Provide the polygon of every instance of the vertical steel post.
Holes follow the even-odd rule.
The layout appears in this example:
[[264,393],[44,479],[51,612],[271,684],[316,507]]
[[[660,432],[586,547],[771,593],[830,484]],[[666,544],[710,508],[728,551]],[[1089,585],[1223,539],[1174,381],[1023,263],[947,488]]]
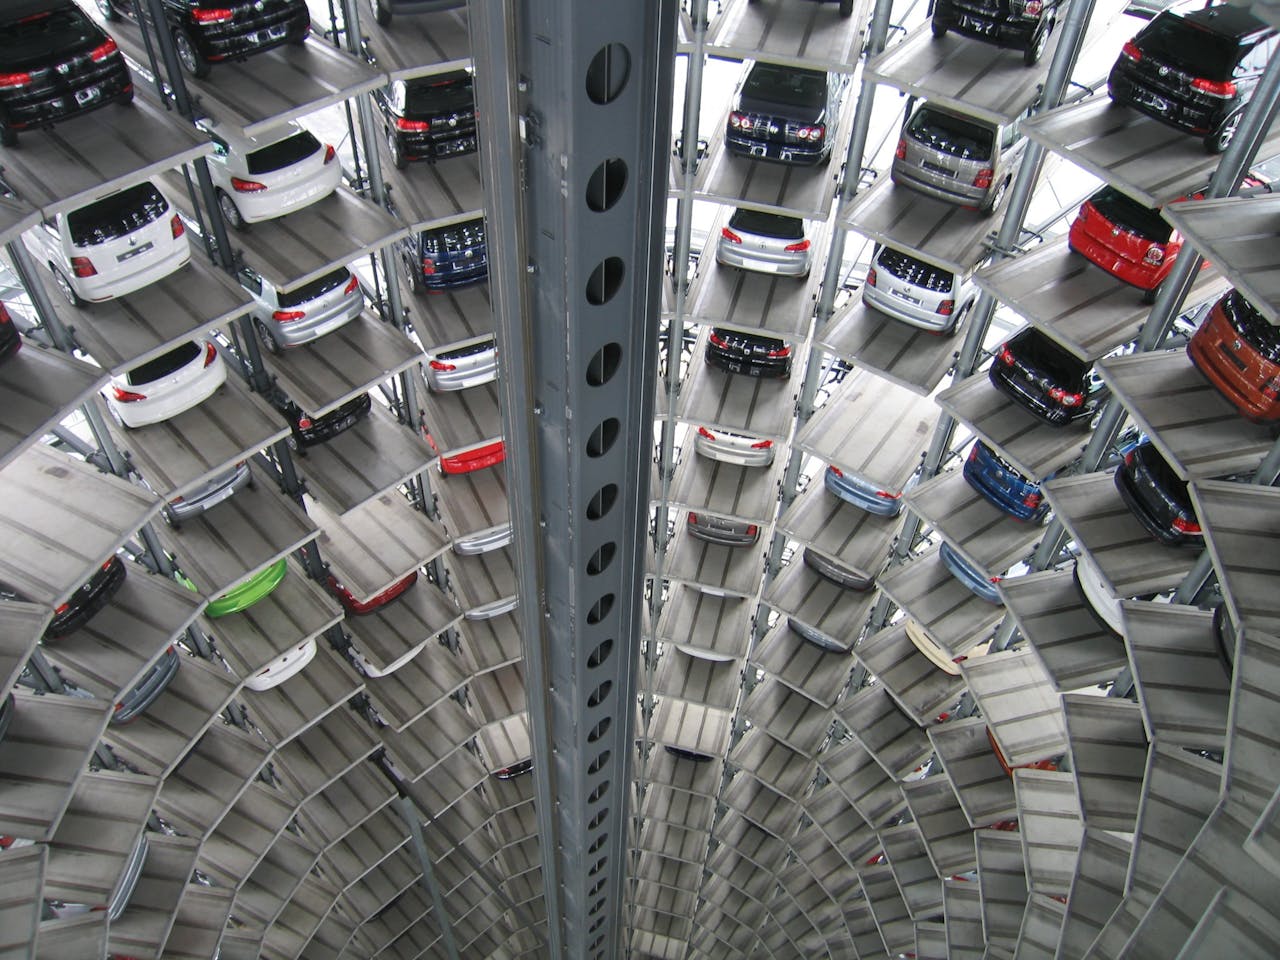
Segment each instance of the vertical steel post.
[[396,801],[398,812],[410,831],[411,845],[422,872],[420,884],[430,896],[437,925],[440,929],[442,942],[449,960],[460,960],[451,918],[447,910],[435,875],[432,861],[426,846],[422,829],[423,818],[410,797],[401,795]]

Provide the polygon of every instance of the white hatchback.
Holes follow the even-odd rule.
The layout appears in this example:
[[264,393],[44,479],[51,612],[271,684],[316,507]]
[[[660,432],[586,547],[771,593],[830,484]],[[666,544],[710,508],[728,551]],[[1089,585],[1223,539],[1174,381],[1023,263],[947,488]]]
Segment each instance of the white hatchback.
[[265,691],[281,684],[301,671],[313,660],[317,652],[317,646],[314,638],[308,638],[275,658],[254,674],[244,681],[245,688],[257,692]]
[[340,185],[341,169],[333,146],[321,143],[311,132],[293,121],[253,137],[214,124],[206,128],[214,145],[214,152],[210,159],[209,172],[217,190],[219,209],[232,228],[241,229],[247,224],[284,216],[329,196]]
[[157,423],[175,416],[194,407],[212,395],[226,380],[226,367],[213,342],[197,340],[187,342],[112,379],[106,395],[112,408],[126,427],[135,428]]
[[148,180],[108,195],[78,209],[60,213],[25,232],[22,240],[33,256],[49,268],[62,295],[73,305],[103,301],[130,294],[176,271],[190,260],[190,250],[184,224],[168,199],[154,182]]

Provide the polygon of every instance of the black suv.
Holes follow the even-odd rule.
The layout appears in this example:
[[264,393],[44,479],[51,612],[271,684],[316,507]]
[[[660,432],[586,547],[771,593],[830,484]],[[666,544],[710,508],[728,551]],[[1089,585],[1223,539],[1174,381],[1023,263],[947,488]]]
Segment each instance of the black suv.
[[69,0],[9,0],[0,14],[0,144],[11,147],[17,145],[18,130],[48,125],[113,102],[125,104],[132,102],[133,86],[129,71],[114,41]]
[[[194,77],[207,77],[213,63],[244,58],[287,43],[303,43],[310,32],[310,15],[305,0],[162,0],[167,25],[173,36],[178,56],[183,68]],[[123,16],[136,20],[135,0],[95,0],[105,20],[113,20]]]
[[1223,152],[1232,138],[1266,64],[1277,46],[1277,31],[1238,6],[1225,4],[1206,8],[1182,6],[1162,12],[1125,45],[1108,78],[1108,88],[1111,98],[1173,127],[1203,137],[1206,149],[1212,153]]
[[404,80],[395,80],[387,87],[375,92],[375,100],[383,116],[386,139],[392,163],[399,169],[404,169],[411,160],[434,160],[476,152],[477,145],[473,83],[471,74],[464,69],[441,74]]
[[713,326],[705,351],[704,358],[706,364],[728,372],[758,377],[785,378],[791,374],[791,349],[784,341],[775,338]]
[[487,278],[487,250],[484,219],[477,218],[441,227],[429,228],[412,234],[400,241],[401,257],[411,289],[416,292],[454,288],[482,281]]
[[1091,417],[1108,392],[1093,372],[1092,364],[1077,357],[1033,327],[1027,327],[1000,347],[988,372],[993,385],[1041,420],[1056,426],[1064,426]]
[[847,85],[846,75],[758,61],[752,65],[739,90],[728,118],[725,134],[725,146],[731,153],[797,165],[815,165],[825,162],[830,155],[843,96]]
[[951,28],[962,34],[999,47],[1019,49],[1023,52],[1025,65],[1032,66],[1040,60],[1056,22],[1059,0],[937,0],[932,16],[931,26],[934,37],[943,37]]

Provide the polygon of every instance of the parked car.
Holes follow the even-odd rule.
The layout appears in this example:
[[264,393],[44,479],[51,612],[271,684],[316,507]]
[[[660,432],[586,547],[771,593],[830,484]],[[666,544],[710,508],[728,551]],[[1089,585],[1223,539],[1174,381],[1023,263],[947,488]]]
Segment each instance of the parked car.
[[896,516],[901,512],[903,491],[914,484],[915,477],[909,480],[904,490],[885,490],[878,484],[849,471],[845,471],[834,465],[828,465],[824,474],[824,485],[827,491],[842,500],[870,513],[882,516]]
[[1207,151],[1220,154],[1230,142],[1267,63],[1277,46],[1276,31],[1243,7],[1230,4],[1208,6],[1192,3],[1179,5],[1159,14],[1126,44],[1107,78],[1110,97],[1174,128],[1202,137]]
[[756,377],[785,378],[791,375],[791,348],[783,341],[776,338],[719,327],[713,327],[705,350],[704,359],[706,364],[728,372]]
[[1100,570],[1086,552],[1077,555],[1073,570],[1073,578],[1087,605],[1101,624],[1118,636],[1123,636],[1123,617],[1121,603],[1111,592]]
[[244,680],[244,687],[255,692],[263,692],[281,684],[298,673],[313,660],[317,652],[317,645],[314,638],[309,638],[296,644],[283,653],[274,658],[252,676]]
[[977,297],[977,289],[971,280],[926,262],[893,247],[877,244],[875,248],[862,292],[863,302],[895,319],[932,333],[951,335],[957,331]]
[[196,406],[213,395],[226,379],[226,368],[216,347],[211,341],[187,341],[187,342],[120,375],[111,378],[110,392],[106,394],[109,404],[126,428],[136,428],[164,421]]
[[248,577],[208,604],[205,609],[205,615],[210,618],[218,618],[242,611],[257,603],[273,592],[285,578],[288,572],[286,559],[282,558],[258,572]]
[[1034,327],[1028,327],[1000,346],[988,371],[989,378],[995,387],[1040,420],[1055,426],[1064,426],[1091,418],[1109,392],[1094,372],[1092,364],[1078,358]]
[[903,126],[891,168],[893,182],[934,198],[990,214],[1000,205],[1025,150],[1026,142],[1017,122],[999,124],[932,103],[919,104]]
[[513,541],[513,529],[509,521],[497,526],[459,536],[453,539],[452,548],[457,555],[479,555],[508,546]]
[[305,456],[307,448],[328,441],[356,424],[369,415],[372,406],[371,399],[367,393],[348,401],[321,417],[313,417],[304,412],[296,403],[286,398],[276,397],[272,402],[286,418],[292,430],[288,441],[290,446],[296,453]]
[[992,505],[1017,520],[1040,523],[1050,507],[1043,497],[1039,484],[1022,474],[980,439],[974,443],[963,467],[963,476],[970,486]]
[[467,473],[494,466],[505,460],[505,446],[503,440],[500,438],[442,456],[439,461],[439,468],[442,473],[449,475]]
[[1187,353],[1194,365],[1227,400],[1245,417],[1256,422],[1272,422],[1280,419],[1280,329],[1274,326],[1238,291],[1233,289],[1216,302],[1187,345]]
[[875,577],[861,572],[810,546],[806,546],[802,554],[803,564],[824,578],[843,588],[859,591],[870,590],[875,584]]
[[943,540],[939,549],[939,555],[944,565],[951,574],[971,592],[988,603],[999,604],[1003,602],[995,585],[1000,581],[1001,577],[988,577],[985,572],[972,564],[947,542]]
[[75,210],[59,213],[23,233],[23,241],[34,258],[48,266],[63,297],[77,307],[84,301],[99,302],[126,295],[163,278],[187,264],[191,254],[183,221],[158,186],[148,180],[109,194]]
[[757,542],[759,535],[759,525],[745,521],[717,516],[703,512],[689,511],[687,515],[687,528],[690,535],[705,542],[721,545],[738,547],[751,545]]
[[[80,629],[105,607],[123,584],[127,575],[127,567],[118,555],[112,555],[64,602],[55,609],[53,617],[47,626],[43,637],[45,641],[61,639]],[[0,602],[26,602],[27,598],[11,585],[0,582]]]
[[1203,544],[1203,535],[1189,495],[1187,482],[1181,479],[1149,439],[1131,446],[1124,452],[1122,462],[1113,476],[1115,485],[1125,504],[1134,516],[1154,537],[1169,545],[1189,544],[1198,545]]
[[[105,911],[109,921],[114,922],[120,917],[129,903],[136,888],[149,850],[147,834],[144,830],[139,837],[123,866],[109,903],[101,904],[70,902],[52,898],[44,898],[42,903],[41,920],[63,919],[95,911]],[[13,846],[25,845],[24,841],[17,841]]]
[[1237,641],[1237,632],[1234,622],[1225,602],[1219,602],[1212,610],[1212,628],[1220,659],[1228,675],[1233,674]]
[[326,588],[338,600],[349,616],[363,616],[371,614],[397,599],[410,589],[418,581],[418,571],[414,570],[404,577],[367,601],[359,601],[335,575],[329,574],[326,581]]
[[741,207],[735,209],[726,226],[722,227],[716,250],[716,260],[720,264],[754,272],[801,278],[808,277],[812,262],[811,243],[807,235],[805,222],[800,218]]
[[70,0],[11,0],[0,14],[0,146],[16,147],[20,130],[48,126],[112,103],[131,104],[134,92],[131,76],[114,39],[104,32]]
[[256,484],[247,460],[240,462],[203,482],[188,492],[168,501],[164,509],[165,519],[175,528],[180,527],[182,523],[199,515],[230,498],[242,489],[253,488]]
[[951,30],[995,46],[1022,50],[1026,66],[1032,66],[1040,60],[1056,23],[1058,12],[1058,0],[937,0],[933,9],[931,25],[933,37],[941,37]]
[[179,670],[180,658],[174,646],[169,646],[165,652],[144,674],[131,689],[123,693],[115,704],[109,721],[110,725],[125,725],[145,712],[159,697],[169,685]]
[[497,378],[498,370],[496,344],[493,335],[484,335],[440,348],[427,350],[422,366],[425,380],[431,390],[443,392],[461,390],[491,382]]
[[0,302],[0,360],[8,359],[19,351],[22,345],[22,340],[18,329],[4,305]]
[[710,762],[716,758],[711,755],[702,753],[679,747],[663,744],[665,751],[672,756],[678,759],[684,759],[696,763]]
[[437,227],[430,227],[411,234],[399,241],[399,249],[409,285],[414,293],[435,292],[469,285],[487,280],[487,246],[484,219],[479,217],[473,219]]
[[389,26],[394,15],[406,15],[435,12],[458,8],[465,8],[467,0],[370,0],[371,11],[377,24],[384,27]]
[[[173,38],[179,60],[187,74],[199,78],[207,76],[215,63],[231,60],[241,60],[287,43],[300,44],[306,40],[310,29],[310,17],[305,0],[227,0],[219,5],[210,0],[161,0],[166,24]],[[136,20],[135,0],[95,0],[99,9],[107,20],[125,17]]]
[[518,595],[506,596],[465,610],[463,615],[466,620],[485,620],[494,619],[517,609],[519,605],[519,599]]
[[374,100],[381,112],[390,159],[396,168],[405,169],[410,161],[419,160],[431,161],[473,153],[477,150],[475,111],[472,75],[467,69],[404,80],[394,80],[387,87],[375,92]]
[[767,467],[773,463],[775,454],[773,441],[731,431],[718,427],[713,431],[701,425],[695,434],[694,445],[696,453],[713,460],[745,467]]
[[827,652],[840,653],[848,653],[852,648],[852,643],[841,643],[834,638],[793,617],[788,617],[787,624],[789,629],[802,639]]
[[251,311],[252,322],[264,346],[272,353],[279,354],[285,349],[309,343],[334,331],[359,316],[364,307],[364,298],[359,279],[347,266],[341,266],[317,278],[286,290],[278,289],[250,267],[244,267],[237,273],[241,286],[252,294],[254,301]]
[[797,165],[814,165],[827,162],[836,139],[840,110],[848,83],[848,75],[760,61],[755,61],[738,89],[729,114],[725,134],[725,148],[733,154]]
[[339,186],[342,171],[333,146],[321,143],[312,133],[295,122],[290,121],[281,126],[251,137],[230,125],[210,124],[204,127],[214,145],[208,168],[217,193],[219,208],[226,222],[235,229],[244,229],[250,224],[284,216],[328,197]]

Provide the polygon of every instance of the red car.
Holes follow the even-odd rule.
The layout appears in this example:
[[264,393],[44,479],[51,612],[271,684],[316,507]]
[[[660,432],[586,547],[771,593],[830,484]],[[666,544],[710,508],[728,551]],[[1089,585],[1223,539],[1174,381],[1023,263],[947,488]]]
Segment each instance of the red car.
[[0,359],[4,359],[18,352],[22,344],[16,325],[12,322],[11,318],[3,304],[0,304]]
[[501,463],[505,458],[504,442],[500,439],[441,457],[440,462],[440,471],[447,475],[471,472]]
[[329,590],[339,601],[348,615],[360,616],[373,613],[398,598],[413,586],[419,577],[416,570],[365,602],[358,601],[350,591],[332,574],[328,576],[326,585]]
[[1243,416],[1254,421],[1280,421],[1280,329],[1270,324],[1241,293],[1232,289],[1216,303],[1187,346],[1188,355],[1195,366],[1227,400],[1237,407]]

